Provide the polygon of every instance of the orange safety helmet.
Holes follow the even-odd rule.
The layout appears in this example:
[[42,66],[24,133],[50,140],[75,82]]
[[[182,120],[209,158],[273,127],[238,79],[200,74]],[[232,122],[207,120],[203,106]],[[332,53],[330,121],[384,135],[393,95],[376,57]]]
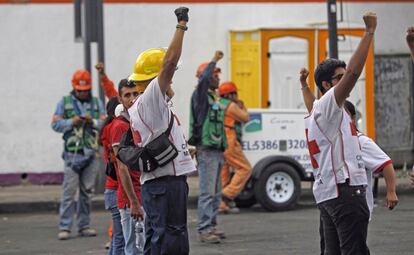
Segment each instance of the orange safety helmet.
[[81,70],[77,70],[73,75],[72,81],[72,85],[75,90],[85,91],[86,90],[90,90],[92,87],[91,81],[91,77],[89,71],[82,69]]
[[238,89],[234,83],[230,81],[226,81],[228,82],[223,82],[219,87],[219,95],[222,96],[229,93],[233,93],[238,91]]
[[[196,77],[199,78],[207,66],[208,66],[209,62],[205,62],[201,64],[200,65],[197,70]],[[213,75],[217,75],[221,73],[221,69],[217,67],[214,70]]]

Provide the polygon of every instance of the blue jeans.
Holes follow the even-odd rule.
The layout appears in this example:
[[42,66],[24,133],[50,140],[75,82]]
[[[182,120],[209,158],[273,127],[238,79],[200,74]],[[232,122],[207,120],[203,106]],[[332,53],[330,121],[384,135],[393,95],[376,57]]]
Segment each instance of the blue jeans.
[[[73,223],[73,218],[76,213],[78,229],[80,231],[90,226],[91,197],[92,197],[98,165],[99,165],[95,158],[90,164],[78,174],[69,167],[67,162],[65,162],[64,172],[63,191],[61,198],[59,213],[60,216],[59,229],[69,231],[71,230]],[[79,195],[76,202],[75,198],[77,191],[79,191]]]
[[131,216],[129,207],[124,209],[119,209],[121,217],[121,222],[125,243],[125,255],[139,255],[143,254],[142,251],[138,250],[135,243],[136,239],[135,230],[135,222],[133,218]]
[[197,148],[197,156],[199,180],[199,192],[197,212],[198,214],[198,233],[205,233],[211,231],[217,224],[217,216],[221,198],[221,171],[224,161],[223,152],[219,150],[214,150],[202,148]]
[[111,246],[108,255],[123,255],[125,246],[123,234],[122,230],[121,219],[120,213],[117,207],[117,191],[112,189],[105,189],[104,195],[105,205],[105,209],[111,212],[112,218],[112,235]]
[[186,176],[166,176],[147,181],[142,186],[142,199],[146,215],[145,220],[145,232],[146,238],[144,250],[144,255],[185,255],[189,254],[189,246],[187,224],[187,210],[188,188],[186,180]]

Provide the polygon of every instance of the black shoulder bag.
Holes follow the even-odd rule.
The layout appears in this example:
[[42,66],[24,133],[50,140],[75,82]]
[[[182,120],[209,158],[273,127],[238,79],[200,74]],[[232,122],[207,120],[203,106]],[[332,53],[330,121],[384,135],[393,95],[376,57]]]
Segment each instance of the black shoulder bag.
[[131,128],[126,132],[121,139],[119,148],[117,156],[119,160],[125,164],[129,169],[134,170],[139,170],[145,172],[151,172],[155,170],[160,166],[164,166],[173,160],[178,155],[178,151],[174,145],[169,139],[168,137],[171,131],[174,119],[174,116],[171,112],[171,119],[168,127],[166,131],[146,145],[145,147],[138,146],[134,144]]

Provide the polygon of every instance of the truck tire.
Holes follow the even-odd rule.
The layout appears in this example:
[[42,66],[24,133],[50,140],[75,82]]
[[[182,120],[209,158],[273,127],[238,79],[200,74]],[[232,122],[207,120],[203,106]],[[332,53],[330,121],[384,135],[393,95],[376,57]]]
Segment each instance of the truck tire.
[[301,179],[294,167],[288,164],[280,162],[281,163],[274,163],[265,168],[262,172],[254,187],[255,197],[262,206],[265,209],[269,211],[278,211],[291,209],[296,205],[301,193]]

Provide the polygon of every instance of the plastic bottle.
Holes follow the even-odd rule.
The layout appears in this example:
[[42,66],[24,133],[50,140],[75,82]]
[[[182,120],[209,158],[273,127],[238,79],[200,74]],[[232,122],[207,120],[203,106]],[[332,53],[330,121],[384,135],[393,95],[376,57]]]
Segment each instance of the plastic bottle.
[[142,251],[144,247],[145,239],[144,227],[143,223],[141,219],[138,219],[136,222],[135,226],[136,244],[137,249],[141,250]]

